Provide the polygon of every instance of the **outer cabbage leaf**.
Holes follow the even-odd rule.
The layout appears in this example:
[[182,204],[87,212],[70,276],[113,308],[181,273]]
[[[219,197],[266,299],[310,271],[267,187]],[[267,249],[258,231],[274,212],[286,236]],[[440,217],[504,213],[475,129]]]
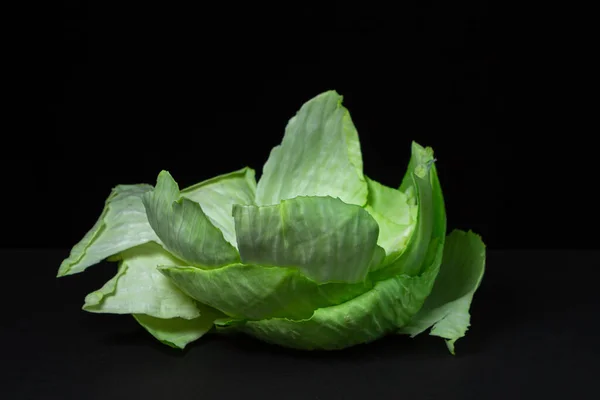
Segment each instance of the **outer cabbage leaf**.
[[173,347],[183,349],[190,343],[198,339],[213,329],[215,320],[222,318],[223,314],[209,307],[198,303],[198,309],[200,310],[201,316],[190,320],[179,318],[164,319],[152,317],[144,314],[135,314],[134,317],[140,325],[146,329],[150,334],[163,343]]
[[441,269],[432,291],[421,310],[414,316],[408,325],[400,329],[399,333],[409,334],[413,337],[433,326],[430,334],[444,338],[451,353],[455,353],[454,345],[457,340],[465,335],[470,323],[470,317],[469,310],[473,297],[481,282],[484,274],[486,253],[485,246],[480,237],[472,232],[467,232],[455,230],[447,237]]
[[319,285],[302,275],[296,268],[268,267],[253,265],[234,264],[220,268],[208,270],[191,267],[164,266],[159,269],[174,282],[181,290],[200,302],[211,306],[234,318],[254,320],[277,317],[285,317],[291,319],[305,319],[311,317],[315,309],[341,303],[368,291],[373,286],[368,282],[353,284],[334,284]]
[[408,323],[413,315],[418,312],[432,287],[441,262],[442,245],[436,246],[438,256],[420,276],[399,275],[376,283],[373,289],[344,303],[334,306],[317,309],[311,318],[296,321],[285,318],[275,318],[256,321],[226,321],[216,322],[217,329],[227,332],[232,330],[246,333],[264,341],[287,347],[308,350],[320,349],[331,350],[340,349],[376,340]]
[[281,200],[290,199],[300,196],[326,196],[337,197],[349,204],[365,205],[367,198],[367,186],[362,172],[363,166],[358,134],[347,109],[342,106],[342,97],[336,91],[327,91],[306,102],[294,117],[289,120],[281,145],[277,146],[272,150],[257,186],[256,201],[258,205],[277,205]]
[[141,325],[159,340],[174,347],[183,348],[192,341],[197,339],[210,330],[216,318],[222,318],[223,314],[207,306],[198,303],[183,293],[167,278],[157,270],[157,266],[164,264],[181,265],[181,261],[173,257],[157,244],[148,243],[124,251],[117,256],[120,261],[118,273],[100,289],[89,294],[82,309],[95,313],[132,314]]
[[297,197],[273,206],[246,206],[234,205],[233,210],[239,250],[243,263],[296,268],[309,278],[320,284],[329,282],[352,283],[364,281],[372,261],[377,255],[376,251],[379,228],[375,220],[361,207],[344,203],[339,199],[328,197]]
[[167,171],[163,171],[159,174],[155,189],[143,195],[143,202],[146,209],[149,223],[169,251],[174,255],[191,265],[203,267],[214,267],[239,262],[239,255],[235,247],[225,240],[223,234],[211,221],[198,203],[181,196],[177,183]]
[[232,208],[233,204],[250,205],[254,203],[256,189],[255,170],[248,168],[243,169],[227,174],[221,175],[184,189],[180,192],[182,196],[198,203],[203,211],[215,227],[221,231],[226,241],[236,247],[235,228],[232,213]]
[[421,264],[416,268],[419,272],[413,275],[402,273],[385,277],[386,270],[375,271],[369,275],[375,277],[382,272],[383,279],[375,283],[374,288],[344,303],[334,306],[317,309],[311,318],[297,321],[284,318],[275,318],[256,321],[227,320],[215,322],[218,330],[225,331],[241,331],[265,341],[288,347],[303,349],[340,349],[378,339],[385,335],[396,331],[410,322],[412,317],[420,310],[431,291],[439,271],[445,242],[446,228],[446,214],[441,190],[434,165],[431,163],[417,164],[418,169],[414,175],[421,191],[428,186],[427,209],[429,221],[428,238]]
[[416,218],[416,224],[406,246],[399,253],[396,259],[374,273],[373,279],[378,280],[386,279],[399,274],[404,274],[412,276],[419,274],[424,266],[428,265],[433,256],[430,250],[434,241],[434,231],[438,209],[443,209],[444,231],[443,235],[445,236],[445,207],[436,168],[434,162],[432,149],[423,147],[413,142],[411,160],[409,164],[410,171],[406,173],[412,182],[412,186],[403,191],[413,190],[417,207]]
[[160,243],[160,241],[147,221],[145,209],[141,197],[152,189],[152,185],[140,184],[138,185],[120,185],[115,187],[105,202],[105,206],[100,217],[92,228],[72,249],[69,256],[61,263],[58,273],[58,277],[78,273],[83,271],[90,266],[94,265],[107,258],[120,252],[138,245],[152,241]]
[[158,245],[153,243],[148,243],[127,250],[117,255],[120,260],[117,274],[101,288],[87,295],[83,309],[90,312],[101,313],[126,314],[144,314],[159,318],[176,318],[193,319],[200,315],[195,301],[179,290],[171,281],[158,271],[157,267],[164,264],[175,265],[183,265],[181,261],[172,256]]

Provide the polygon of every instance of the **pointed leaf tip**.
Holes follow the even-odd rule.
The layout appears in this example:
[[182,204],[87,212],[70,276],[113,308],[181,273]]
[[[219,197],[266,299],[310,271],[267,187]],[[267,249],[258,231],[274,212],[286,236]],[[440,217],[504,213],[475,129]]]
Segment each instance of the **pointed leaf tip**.
[[226,265],[240,260],[236,248],[225,240],[223,233],[212,222],[204,212],[200,204],[181,196],[178,185],[168,172],[160,172],[155,190],[144,195],[143,200],[150,225],[170,252],[191,265],[210,267]]

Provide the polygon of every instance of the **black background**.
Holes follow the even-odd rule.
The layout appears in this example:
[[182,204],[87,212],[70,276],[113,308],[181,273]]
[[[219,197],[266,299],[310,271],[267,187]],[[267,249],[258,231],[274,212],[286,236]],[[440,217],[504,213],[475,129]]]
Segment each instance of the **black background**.
[[[255,2],[110,4],[67,1],[25,11],[26,19],[5,38],[17,51],[4,62],[15,69],[3,77],[18,90],[8,92],[1,151],[3,168],[1,241],[3,314],[0,336],[0,397],[12,399],[238,397],[339,399],[367,397],[469,399],[593,398],[598,344],[596,336],[598,253],[581,249],[597,249],[597,216],[594,90],[586,73],[597,46],[584,43],[594,25],[587,22],[585,9],[568,14],[565,6],[536,8],[508,2],[406,2],[390,4],[310,1],[261,4]],[[118,183],[153,183],[161,169],[169,170],[182,187],[249,165],[259,173],[272,147],[280,142],[286,122],[306,100],[329,88],[341,93],[359,131],[367,176],[395,187],[405,172],[412,139],[434,148],[446,201],[449,228],[472,229],[481,234],[489,249],[485,279],[474,300],[471,327],[466,338],[458,342],[456,358],[449,355],[441,339],[422,335],[414,339],[395,337],[336,353],[299,353],[268,346],[246,338],[205,337],[181,353],[162,346],[126,316],[89,314],[81,311],[82,299],[112,276],[116,266],[104,263],[72,278],[54,278],[61,260],[98,218],[110,189]]]
[[578,86],[577,79],[586,63],[562,51],[575,46],[563,34],[569,27],[538,9],[532,15],[522,6],[492,2],[408,2],[392,5],[309,1],[278,4],[231,2],[190,6],[146,2],[141,6],[66,1],[63,8],[41,16],[46,21],[34,30],[35,44],[23,92],[28,105],[14,137],[24,141],[22,155],[15,156],[8,145],[4,153],[22,195],[2,197],[8,209],[16,204],[30,212],[8,213],[14,224],[0,245],[4,247],[71,248],[94,223],[112,186],[122,183],[154,183],[161,169],[169,170],[182,187],[249,165],[259,173],[272,147],[280,143],[286,122],[306,100],[325,90],[334,89],[343,95],[360,134],[366,174],[386,184],[397,186],[407,166],[412,139],[435,149],[447,207],[449,228],[472,229],[481,234],[490,249],[596,248],[593,227],[597,209],[593,186],[594,155],[588,137],[594,129],[581,127],[581,118],[573,112],[582,96],[565,93],[565,89]]

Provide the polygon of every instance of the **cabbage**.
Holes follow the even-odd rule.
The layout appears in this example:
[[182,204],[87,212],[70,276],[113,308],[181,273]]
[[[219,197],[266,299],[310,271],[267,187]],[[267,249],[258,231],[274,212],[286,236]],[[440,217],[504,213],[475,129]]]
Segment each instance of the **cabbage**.
[[464,336],[470,324],[469,307],[485,271],[485,245],[476,233],[456,230],[447,236],[445,207],[432,149],[413,142],[409,165],[398,190],[381,184],[364,175],[358,133],[339,93],[328,90],[305,103],[287,125],[282,143],[273,149],[257,183],[254,169],[246,168],[213,178],[182,190],[168,171],[161,171],[154,186],[146,184],[116,186],[106,201],[101,217],[60,265],[58,277],[79,273],[104,260],[119,261],[117,275],[86,297],[83,309],[93,313],[131,314],[153,337],[168,345],[181,349],[209,332],[247,334],[272,344],[299,349],[342,349],[393,334],[416,335],[430,329],[430,334],[444,338],[453,355],[455,341]]

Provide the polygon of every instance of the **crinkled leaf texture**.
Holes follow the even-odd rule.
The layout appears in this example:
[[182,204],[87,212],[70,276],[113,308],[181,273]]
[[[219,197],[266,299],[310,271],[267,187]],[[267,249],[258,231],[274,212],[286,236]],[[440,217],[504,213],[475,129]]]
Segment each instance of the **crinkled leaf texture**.
[[182,264],[180,262],[156,243],[147,243],[122,252],[118,255],[119,267],[117,274],[100,289],[89,294],[85,299],[84,310],[97,313],[132,314],[140,324],[159,340],[175,347],[183,348],[190,342],[199,338],[212,328],[214,319],[222,315],[207,307],[201,307],[192,299],[183,293],[167,278],[158,271],[157,267],[164,264]]
[[117,253],[150,241],[160,242],[157,236],[148,221],[142,200],[142,196],[152,190],[152,185],[140,184],[138,185],[120,185],[114,188],[105,203],[104,209],[99,219],[89,232],[73,247],[69,256],[61,263],[58,273],[58,277],[82,272],[87,268]]
[[200,267],[222,266],[239,261],[239,255],[235,247],[226,240],[221,230],[215,226],[200,204],[185,197],[181,196],[177,183],[167,171],[162,171],[158,177],[156,186],[153,191],[144,194],[142,198],[146,209],[149,223],[163,243],[168,251],[192,265]]
[[338,305],[316,309],[312,316],[306,319],[274,318],[253,321],[231,320],[220,321],[218,329],[225,331],[237,330],[251,335],[265,341],[288,347],[303,349],[342,349],[362,343],[370,342],[395,331],[407,324],[420,309],[431,291],[440,267],[445,239],[446,223],[445,210],[440,186],[431,153],[416,145],[413,148],[413,156],[418,159],[412,178],[417,198],[417,204],[429,213],[416,227],[412,237],[418,239],[418,243],[407,250],[418,254],[401,258],[400,257],[391,264],[375,270],[369,275],[375,282],[373,287],[356,297]]
[[432,149],[412,143],[410,163],[398,189],[383,185],[364,175],[357,130],[337,91],[327,91],[306,102],[287,125],[282,143],[271,151],[258,184],[253,169],[246,168],[208,180],[181,190],[169,171],[160,172],[155,185],[118,185],[108,198],[98,222],[72,250],[59,269],[59,276],[75,274],[105,259],[120,262],[115,276],[85,298],[84,310],[96,313],[131,314],[150,334],[169,346],[183,348],[209,331],[243,333],[274,344],[299,349],[341,349],[375,340],[391,333],[416,335],[432,327],[431,334],[445,338],[452,354],[455,341],[464,335],[470,323],[469,306],[482,278],[485,261],[485,246],[477,235],[456,230],[446,238],[446,212]]
[[[168,174],[160,173],[158,189],[146,184],[117,186],[106,201],[104,210],[95,225],[72,250],[70,256],[60,265],[59,276],[78,273],[103,260],[119,261],[118,273],[100,289],[89,294],[85,299],[84,310],[97,313],[130,314],[149,332],[162,342],[175,347],[184,348],[188,343],[197,339],[213,328],[213,321],[224,316],[221,312],[194,300],[188,296],[158,270],[161,265],[182,266],[189,264],[168,250],[149,222],[147,208],[144,204],[145,196],[148,203],[162,201],[167,203],[162,212],[171,217],[156,230],[171,243],[171,235],[178,234],[187,238],[198,233],[197,224],[190,227],[184,232],[172,233],[173,214],[182,210],[171,206],[184,202],[188,203],[201,197],[205,208],[199,212],[195,206],[191,206],[191,213],[208,216],[209,221],[202,221],[208,231],[222,240],[225,236],[214,226],[220,226],[224,232],[234,225],[231,209],[233,202],[252,204],[256,186],[253,170],[245,169],[217,177],[185,189],[181,193]],[[236,249],[224,239],[218,244],[228,250],[230,259],[239,259]],[[223,258],[222,253],[213,258],[205,254],[201,260],[213,265],[218,264]],[[174,243],[181,254],[196,254],[185,247]],[[170,195],[174,198],[170,203],[163,198]],[[182,224],[191,222],[180,217]],[[234,235],[230,240],[235,242]]]
[[432,327],[430,334],[444,338],[451,353],[455,354],[455,343],[459,338],[464,337],[470,324],[470,318],[469,309],[475,293],[480,285],[484,275],[486,254],[485,245],[479,236],[471,231],[467,232],[455,230],[448,236],[444,250],[443,261],[439,275],[435,282],[432,292],[423,306],[407,325],[402,327],[398,332],[409,334],[413,337]]
[[312,196],[291,198],[273,206],[234,206],[233,212],[236,228],[238,244],[242,261],[247,263],[297,268],[307,277],[321,284],[330,282],[357,283],[365,280],[372,260],[376,255],[376,250],[379,228],[376,221],[369,213],[359,206],[347,204],[337,198]]
[[329,91],[317,96],[304,104],[295,116],[289,120],[281,144],[273,149],[263,169],[263,174],[257,186],[256,204],[261,205],[275,205],[286,199],[290,199],[300,196],[326,196],[337,197],[346,203],[363,206],[366,202],[368,191],[363,173],[363,165],[358,134],[347,109],[342,106],[342,97],[334,91]]

